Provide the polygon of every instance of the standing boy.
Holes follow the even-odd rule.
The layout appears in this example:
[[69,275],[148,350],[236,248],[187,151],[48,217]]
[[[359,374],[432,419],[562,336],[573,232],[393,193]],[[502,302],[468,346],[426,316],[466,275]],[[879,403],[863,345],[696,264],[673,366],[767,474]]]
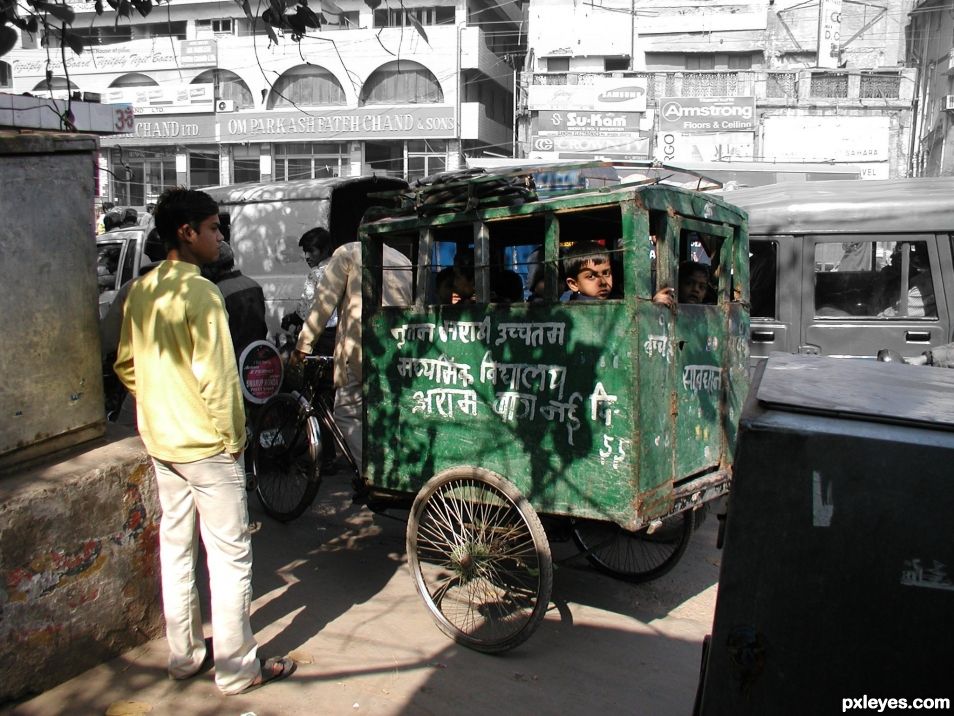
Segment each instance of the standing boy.
[[245,414],[224,302],[220,291],[200,274],[200,266],[217,260],[223,236],[219,230],[218,205],[204,192],[176,188],[164,192],[155,208],[155,224],[167,253],[166,260],[133,285],[126,300],[115,372],[136,400],[139,432],[154,463],[161,506],[160,549],[163,604],[169,653],[168,672],[173,679],[186,679],[202,671],[207,656],[195,577],[198,523],[208,555],[217,686],[226,694],[236,694],[291,673],[295,664],[288,658],[259,661],[250,623],[252,557],[242,454],[245,446]]

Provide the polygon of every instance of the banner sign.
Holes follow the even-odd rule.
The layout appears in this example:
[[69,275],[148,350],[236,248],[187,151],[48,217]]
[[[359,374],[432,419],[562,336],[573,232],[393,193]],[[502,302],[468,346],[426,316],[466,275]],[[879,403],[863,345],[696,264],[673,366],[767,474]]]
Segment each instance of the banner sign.
[[100,141],[102,146],[120,146],[165,145],[211,143],[215,142],[216,128],[214,115],[189,115],[136,117],[130,109],[124,126],[115,128],[123,134],[102,137]]
[[642,114],[631,112],[565,111],[540,110],[536,118],[538,135],[616,136],[622,133],[634,133],[639,131]]
[[649,138],[630,133],[625,135],[621,134],[616,137],[541,136],[532,137],[531,150],[535,152],[564,152],[605,153],[639,155],[646,158],[649,150]]
[[214,85],[210,83],[182,85],[175,87],[131,87],[106,89],[102,94],[102,102],[109,104],[131,104],[136,115],[158,114],[209,113],[213,111],[214,103]]
[[220,135],[219,142],[332,140],[347,141],[358,139],[455,138],[455,107],[447,105],[417,105],[408,107],[394,106],[376,109],[367,107],[355,109],[327,110],[248,112],[218,115]]
[[701,162],[752,161],[754,156],[754,132],[723,132],[707,134],[696,133],[661,132],[656,135],[655,159],[662,162]]
[[532,110],[565,110],[576,111],[591,110],[613,112],[644,112],[647,107],[647,80],[644,76],[632,78],[598,78],[593,85],[529,85],[528,90],[528,107]]
[[757,121],[754,97],[684,97],[680,98],[660,98],[659,103],[659,131],[694,132],[716,132],[737,131],[752,132],[757,129]]
[[179,58],[180,62],[183,67],[195,67],[210,66],[215,67],[217,64],[217,42],[213,39],[202,39],[200,40],[182,40],[180,46],[180,54]]

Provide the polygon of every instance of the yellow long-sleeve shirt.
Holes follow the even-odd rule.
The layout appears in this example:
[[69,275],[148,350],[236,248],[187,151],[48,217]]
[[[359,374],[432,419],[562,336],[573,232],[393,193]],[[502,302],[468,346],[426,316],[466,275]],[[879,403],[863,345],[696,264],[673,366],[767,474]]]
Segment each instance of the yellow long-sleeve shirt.
[[215,285],[201,276],[198,267],[188,262],[167,260],[135,282],[126,299],[122,328],[115,369],[117,375],[137,401],[137,418],[140,435],[150,455],[166,462],[189,463],[223,452],[236,453],[243,449],[246,441],[244,406],[223,297]]

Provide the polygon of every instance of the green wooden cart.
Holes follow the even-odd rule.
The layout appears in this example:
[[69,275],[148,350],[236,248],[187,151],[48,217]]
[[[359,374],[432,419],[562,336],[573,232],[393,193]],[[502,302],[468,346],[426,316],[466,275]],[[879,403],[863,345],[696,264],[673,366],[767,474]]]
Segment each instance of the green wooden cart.
[[[738,415],[747,389],[748,244],[745,214],[718,197],[661,184],[622,185],[540,199],[523,190],[490,191],[492,176],[444,185],[438,196],[404,195],[407,211],[363,223],[364,264],[363,339],[366,410],[364,488],[369,503],[405,499],[411,508],[407,532],[408,557],[417,589],[441,629],[461,644],[486,652],[504,651],[522,642],[535,630],[547,608],[553,583],[549,536],[570,534],[593,564],[612,575],[636,582],[661,575],[679,559],[691,533],[694,509],[728,491]],[[612,261],[615,295],[608,300],[562,301],[561,250],[578,241],[597,241]],[[651,301],[658,287],[678,285],[678,270],[688,258],[709,265],[712,288],[707,304],[666,306]],[[386,243],[411,259],[412,306],[382,306],[382,244]],[[473,270],[474,300],[443,304],[441,280]],[[504,290],[517,275],[524,290],[517,296]]]

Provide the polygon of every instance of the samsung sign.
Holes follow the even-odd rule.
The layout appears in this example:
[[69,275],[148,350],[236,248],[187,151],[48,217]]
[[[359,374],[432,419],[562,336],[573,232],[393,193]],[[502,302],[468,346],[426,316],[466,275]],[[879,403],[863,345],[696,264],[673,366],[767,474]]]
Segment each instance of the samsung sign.
[[659,131],[698,132],[755,131],[757,124],[754,97],[685,97],[683,98],[662,98],[659,102]]

